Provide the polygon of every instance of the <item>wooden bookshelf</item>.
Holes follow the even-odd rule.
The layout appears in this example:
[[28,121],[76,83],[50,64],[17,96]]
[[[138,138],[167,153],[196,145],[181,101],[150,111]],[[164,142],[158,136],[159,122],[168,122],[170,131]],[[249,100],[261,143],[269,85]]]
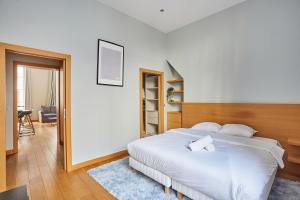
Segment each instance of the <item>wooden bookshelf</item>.
[[150,74],[145,74],[143,78],[143,82],[140,85],[142,86],[142,90],[141,94],[143,94],[143,98],[145,99],[143,106],[142,120],[143,118],[142,124],[142,128],[144,132],[144,134],[140,137],[155,135],[160,133],[158,132],[161,132],[160,128],[160,124],[161,122],[159,118],[160,112],[160,106],[159,104],[161,103],[159,99],[162,98],[160,92],[160,81],[162,81],[158,75],[157,74],[149,73]]
[[176,128],[181,128],[182,126],[182,118],[181,120],[182,116],[182,113],[180,112],[174,111],[176,112],[168,112],[167,115],[168,122],[167,124],[167,128],[168,130]]

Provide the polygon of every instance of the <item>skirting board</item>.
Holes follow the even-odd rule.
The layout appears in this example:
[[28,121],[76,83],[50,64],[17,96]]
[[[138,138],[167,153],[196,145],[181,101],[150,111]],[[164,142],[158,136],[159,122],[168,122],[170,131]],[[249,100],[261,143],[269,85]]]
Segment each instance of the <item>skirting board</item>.
[[14,149],[10,149],[12,150],[6,150],[6,156],[9,156],[17,153],[19,152]]
[[124,157],[128,156],[128,154],[127,150],[122,150],[124,151],[121,151],[111,154],[101,157],[87,161],[73,165],[72,167],[72,171],[77,170],[82,168],[87,167],[91,165],[98,164],[104,162],[108,162],[123,158]]
[[16,153],[13,149],[11,150],[6,150],[6,156],[8,156]]

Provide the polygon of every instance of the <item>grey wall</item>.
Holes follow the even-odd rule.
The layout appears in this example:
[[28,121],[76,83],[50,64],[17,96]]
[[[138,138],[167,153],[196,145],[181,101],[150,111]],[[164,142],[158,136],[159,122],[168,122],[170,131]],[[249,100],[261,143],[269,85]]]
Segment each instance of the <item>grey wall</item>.
[[[150,68],[163,71],[165,66],[165,34],[158,31],[146,25],[103,5],[95,0],[0,0],[0,41],[10,43],[70,54],[72,55],[71,83],[72,129],[72,155],[74,164],[92,159],[125,149],[129,142],[139,137],[139,67]],[[97,38],[108,40],[125,46],[124,87],[96,86]]]
[[185,101],[194,102],[263,102],[296,103],[300,103],[300,94],[299,90],[300,80],[300,0],[249,0],[243,3],[185,27],[176,31],[172,32],[167,35],[167,52],[168,58],[185,79]]

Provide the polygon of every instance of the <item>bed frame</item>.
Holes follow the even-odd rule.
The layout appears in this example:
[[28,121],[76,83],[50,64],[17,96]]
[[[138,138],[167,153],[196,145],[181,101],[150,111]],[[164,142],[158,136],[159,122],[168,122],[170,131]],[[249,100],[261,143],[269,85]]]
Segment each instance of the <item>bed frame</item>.
[[[300,165],[288,161],[288,156],[297,153],[294,147],[287,141],[292,138],[300,139],[300,104],[267,104],[217,103],[182,103],[182,128],[189,128],[198,122],[213,121],[220,124],[237,123],[248,125],[259,131],[256,135],[262,137],[273,138],[279,141],[280,143],[286,151],[284,158],[285,167],[283,170],[279,170],[278,175],[290,179],[300,181]],[[177,198],[181,200],[183,194],[190,198],[200,200],[211,200],[211,198],[176,181],[158,171],[147,166],[131,158],[130,159],[130,166],[141,172],[165,186],[165,192],[169,192],[170,185],[177,193]],[[274,181],[276,172],[274,173],[270,181]],[[266,194],[267,196],[272,188],[267,188]]]
[[[177,190],[177,198],[178,200],[182,200],[183,198],[183,194],[188,197],[194,200],[213,200],[213,199],[202,193],[187,186],[186,186],[166,175],[157,170],[147,166],[131,157],[129,157],[129,166],[136,170],[151,178],[164,186],[165,193],[169,193],[171,186],[176,192]],[[265,191],[266,199],[267,199],[271,190],[271,186]],[[275,177],[277,169],[272,176],[270,180],[273,184]]]
[[164,174],[159,171],[147,166],[131,157],[129,157],[129,166],[138,171],[151,178],[164,186],[165,193],[169,193],[170,191],[171,186],[176,192],[177,190],[177,196],[178,200],[182,200],[183,198],[182,194],[183,194],[192,199],[197,200],[212,200],[211,198],[203,194],[202,193],[188,187],[172,179],[168,176]]
[[300,181],[300,162],[299,164],[292,162],[290,158],[295,155],[300,159],[300,148],[287,142],[292,139],[300,140],[300,104],[271,104],[237,103],[182,103],[182,128],[189,128],[197,123],[207,121],[213,121],[220,124],[237,123],[248,125],[259,131],[256,136],[271,138],[278,140],[286,151],[284,157],[285,168],[278,171],[278,175],[296,181]]

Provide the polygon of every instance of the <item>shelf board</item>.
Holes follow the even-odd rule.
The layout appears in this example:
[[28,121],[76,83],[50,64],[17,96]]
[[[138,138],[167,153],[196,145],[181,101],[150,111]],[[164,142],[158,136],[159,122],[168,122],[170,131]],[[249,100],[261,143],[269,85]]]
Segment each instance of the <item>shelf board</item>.
[[146,122],[148,123],[146,124],[155,125],[157,126],[159,124],[157,123]]
[[172,91],[173,94],[177,93],[178,94],[183,94],[185,92],[182,90],[176,90]]
[[168,80],[167,82],[171,84],[174,83],[183,83],[185,81],[182,79],[179,79],[175,80]]
[[158,135],[155,133],[147,133],[146,132],[145,137],[150,136]]
[[146,110],[146,112],[158,112],[158,110]]
[[288,157],[288,161],[293,163],[300,164],[300,155],[289,154]]
[[147,99],[145,100],[154,101],[158,101],[158,99]]
[[180,101],[175,101],[171,102],[167,102],[170,104],[182,104],[184,102]]
[[159,88],[157,87],[149,87],[145,89],[151,90],[155,90]]
[[300,138],[288,138],[288,143],[289,145],[298,146],[300,147]]

